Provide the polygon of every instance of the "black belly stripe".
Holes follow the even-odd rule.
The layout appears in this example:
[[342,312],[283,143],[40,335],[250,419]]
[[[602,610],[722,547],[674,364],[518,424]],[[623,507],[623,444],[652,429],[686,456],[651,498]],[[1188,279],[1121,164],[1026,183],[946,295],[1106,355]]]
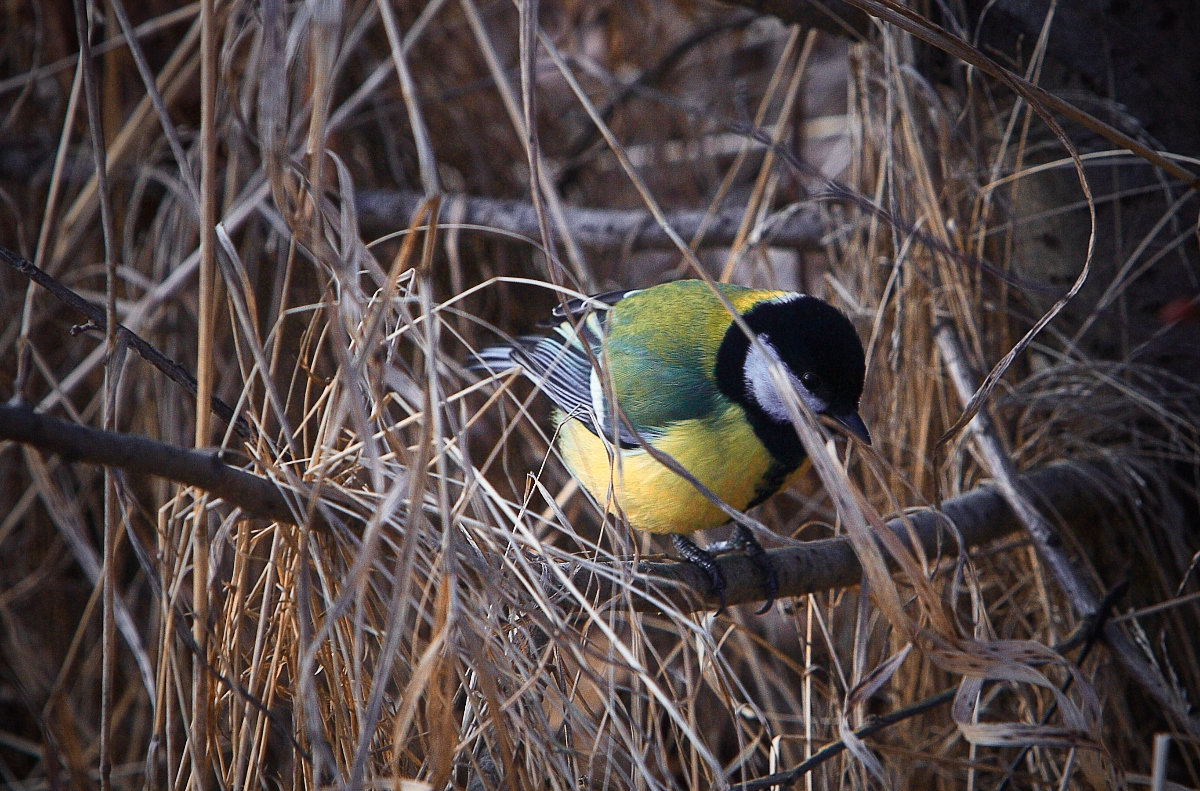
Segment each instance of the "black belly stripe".
[[782,486],[788,477],[798,468],[799,464],[788,464],[773,458],[766,471],[756,487],[754,496],[744,510],[752,508],[774,495]]

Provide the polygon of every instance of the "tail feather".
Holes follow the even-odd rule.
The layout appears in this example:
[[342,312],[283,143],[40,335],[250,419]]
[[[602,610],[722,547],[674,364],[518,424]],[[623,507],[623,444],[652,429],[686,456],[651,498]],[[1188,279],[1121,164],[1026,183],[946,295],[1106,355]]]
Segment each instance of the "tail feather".
[[517,365],[513,358],[514,348],[506,346],[491,346],[483,349],[473,354],[466,366],[467,370],[476,373],[498,372],[512,368]]
[[479,373],[496,373],[516,368],[527,368],[526,357],[527,350],[542,340],[542,336],[523,336],[515,339],[513,344],[489,346],[472,354],[472,359],[465,365],[468,371]]

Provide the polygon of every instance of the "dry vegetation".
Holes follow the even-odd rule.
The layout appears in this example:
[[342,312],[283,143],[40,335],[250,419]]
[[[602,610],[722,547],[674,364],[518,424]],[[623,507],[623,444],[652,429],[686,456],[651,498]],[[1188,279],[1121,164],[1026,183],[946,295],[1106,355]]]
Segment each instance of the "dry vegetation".
[[[15,271],[0,272],[0,394],[70,421],[146,436],[182,447],[226,447],[226,460],[279,484],[292,518],[255,519],[196,488],[67,461],[12,442],[0,445],[0,780],[22,788],[704,788],[747,783],[793,767],[839,739],[847,749],[795,777],[796,788],[1069,788],[1173,782],[1200,787],[1200,731],[1162,703],[1200,701],[1196,477],[1200,399],[1180,326],[1134,327],[1127,306],[1143,280],[1166,269],[1176,295],[1195,294],[1195,200],[1166,172],[1145,191],[1159,206],[1149,229],[1096,227],[1097,247],[1115,267],[1088,258],[1089,210],[1068,150],[1026,103],[980,72],[954,68],[953,89],[922,78],[913,38],[881,26],[854,43],[731,7],[689,3],[542,2],[536,24],[508,1],[218,4],[205,38],[199,5],[96,9],[93,71],[77,71],[75,20],[69,3],[5,4],[0,240],[199,376],[253,428],[248,442],[115,337],[107,337]],[[868,585],[786,599],[761,617],[745,604],[718,615],[667,605],[653,613],[632,593],[604,601],[576,585],[589,570],[627,590],[634,559],[665,548],[599,515],[548,450],[545,400],[517,381],[479,382],[462,370],[470,349],[530,328],[561,296],[699,275],[818,292],[847,310],[869,345],[866,415],[877,444],[833,457],[817,442],[821,473],[759,510],[781,543],[849,534]],[[929,556],[870,541],[880,517],[951,498],[1005,472],[983,453],[945,368],[955,338],[979,382],[996,365],[981,403],[1012,468],[1028,471],[1059,460],[1104,459],[1107,476],[1091,482],[1101,515],[1063,532],[1064,545],[1097,598],[1129,580],[1111,615],[1160,697],[1093,634],[1046,558],[1024,537]],[[1095,168],[1152,169],[1104,142]],[[680,250],[659,227],[660,211],[689,226]],[[1056,304],[1089,261],[1094,271],[1065,311]],[[1098,204],[1124,197],[1111,177],[1092,190]],[[854,732],[893,713],[899,723],[857,737]],[[137,25],[138,57],[118,36]],[[92,163],[96,143],[107,152],[103,179]],[[206,98],[213,105],[210,139],[200,124]],[[216,82],[201,79],[204,55],[212,56]],[[206,204],[220,224],[205,240]]]

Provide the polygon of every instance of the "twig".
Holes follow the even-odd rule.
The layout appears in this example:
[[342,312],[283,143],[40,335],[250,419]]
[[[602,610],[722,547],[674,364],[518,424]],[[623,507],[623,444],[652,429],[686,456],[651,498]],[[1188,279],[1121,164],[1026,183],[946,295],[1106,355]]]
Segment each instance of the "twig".
[[[641,249],[675,249],[675,244],[649,213],[644,211],[564,207],[564,216],[576,243],[593,247]],[[537,216],[531,202],[462,195],[444,195],[442,200],[439,224],[450,222],[497,229],[535,239],[540,238]],[[375,229],[407,227],[407,218],[413,217],[426,200],[425,194],[413,191],[366,190],[356,193],[355,200],[361,222]],[[806,204],[786,215],[763,235],[764,243],[807,250],[820,250],[827,228],[817,204]],[[736,240],[743,213],[740,208],[719,211],[705,227],[705,244],[711,246],[730,245]],[[704,210],[677,210],[664,213],[668,223],[684,238],[692,237],[710,215]]]
[[[1083,621],[1075,632],[1054,649],[1062,655],[1073,646],[1080,645],[1080,651],[1073,663],[1080,667],[1103,636],[1103,628],[1111,617],[1117,602],[1127,594],[1130,586],[1127,578],[1119,583],[1105,595],[1097,611]],[[1016,757],[1011,761],[1005,775],[996,787],[994,791],[1004,791],[1009,787],[1016,772],[1034,746],[1026,743],[1021,748]],[[1045,725],[1058,709],[1058,699],[1052,699],[1040,718],[1039,724]],[[1065,694],[1072,686],[1076,678],[1075,674],[1068,674],[1060,687],[1060,691]]]
[[[653,64],[640,73],[636,79],[618,88],[615,96],[600,109],[600,116],[605,123],[611,123],[615,111],[634,97],[643,89],[661,82],[693,50],[711,38],[731,30],[739,31],[752,24],[759,18],[758,14],[746,13],[725,18],[719,18],[714,22],[696,29],[676,44]],[[563,158],[570,163],[558,177],[560,187],[573,181],[581,168],[581,163],[575,161],[602,137],[595,125],[588,125],[567,147]]]
[[[733,787],[730,791],[759,791],[776,786],[791,786],[804,776],[846,749],[845,740],[839,740],[828,745],[790,770],[755,779]],[[955,696],[958,688],[952,688],[891,713],[873,718],[870,722],[854,732],[856,737],[864,739],[887,727],[918,715],[951,701]],[[1127,584],[1117,587],[1106,596],[1095,619],[1082,625],[1078,633],[1054,648],[1061,653],[1074,645],[1083,643],[1077,663],[1081,663],[1090,652],[1100,635],[1101,629],[1116,602],[1127,590]],[[1012,762],[1005,780],[996,791],[1001,791],[1011,777],[1022,756],[1029,749],[1026,745],[1016,760]],[[1057,703],[1052,702],[1050,708],[1043,714],[1042,723],[1047,722]],[[1064,693],[1072,682],[1075,676],[1068,676],[1063,688]]]
[[[826,746],[798,765],[790,770],[759,778],[731,787],[730,791],[759,791],[779,786],[790,786],[807,774],[845,750],[846,746],[844,740],[839,740]],[[954,699],[958,688],[952,688],[886,715],[877,717],[853,733],[859,738],[867,738],[886,728],[935,708]]]
[[[197,282],[197,376],[194,446],[200,448],[210,444],[211,414],[203,405],[211,402],[214,392],[215,366],[214,355],[217,249],[216,226],[218,219],[219,188],[217,184],[217,58],[220,24],[216,17],[216,0],[200,0],[201,41],[200,46],[201,71],[200,94],[199,264]],[[192,667],[192,709],[189,725],[189,754],[192,766],[191,785],[200,791],[207,791],[215,786],[215,776],[210,763],[209,710],[209,677],[197,663]],[[192,628],[200,656],[208,653],[208,634],[204,626],[208,620],[210,535],[207,515],[199,507],[195,512],[190,539],[193,563],[192,590],[195,615]]]
[[[103,331],[107,328],[104,309],[90,302],[29,261],[1,246],[0,257],[11,266],[45,289],[67,306],[84,315],[90,323],[85,328]],[[185,389],[194,398],[197,394],[197,382],[189,371],[120,323],[116,329],[119,341],[127,344],[143,358]],[[243,418],[235,416],[234,410],[215,394],[210,400],[212,412],[232,426],[235,433],[244,440],[254,440],[255,432]]]
[[[997,490],[1015,514],[1053,576],[1079,616],[1084,618],[1093,617],[1100,611],[1101,602],[1074,566],[1064,549],[1062,540],[1024,494],[1026,489],[1002,443],[988,411],[982,406],[968,425],[973,437],[979,460],[996,482]],[[1140,686],[1184,728],[1193,735],[1200,735],[1200,719],[1168,684],[1117,624],[1110,621],[1103,626],[1104,640],[1129,678]],[[937,327],[935,335],[940,355],[945,362],[962,404],[970,403],[976,391],[975,381],[966,361],[966,356],[956,332],[948,323]]]
[[[82,0],[73,3],[87,121],[96,180],[104,254],[105,288],[105,361],[103,382],[102,417],[104,429],[115,428],[117,391],[124,354],[118,347],[115,329],[116,281],[115,223],[106,165],[106,144],[96,68],[90,50],[94,19]],[[103,478],[103,545],[101,599],[102,605],[99,752],[99,787],[101,791],[111,791],[115,659],[116,651],[115,550],[119,534],[116,498],[116,483],[111,470],[106,469]]]

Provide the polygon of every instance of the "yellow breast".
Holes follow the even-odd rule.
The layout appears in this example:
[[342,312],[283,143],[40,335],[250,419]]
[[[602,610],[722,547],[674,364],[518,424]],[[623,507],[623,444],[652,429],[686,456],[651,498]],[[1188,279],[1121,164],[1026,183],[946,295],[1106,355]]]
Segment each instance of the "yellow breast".
[[[614,449],[617,457],[611,457],[605,443],[578,420],[568,419],[561,424],[558,446],[570,471],[594,497],[614,514],[622,511],[633,527],[655,533],[686,533],[718,526],[728,521],[728,517],[693,486],[649,455],[644,449]],[[721,499],[738,510],[744,510],[758,495],[772,459],[739,412],[740,407],[731,407],[715,417],[674,423],[668,432],[652,441],[655,448],[672,457]],[[783,481],[785,486],[795,478],[800,469]]]

